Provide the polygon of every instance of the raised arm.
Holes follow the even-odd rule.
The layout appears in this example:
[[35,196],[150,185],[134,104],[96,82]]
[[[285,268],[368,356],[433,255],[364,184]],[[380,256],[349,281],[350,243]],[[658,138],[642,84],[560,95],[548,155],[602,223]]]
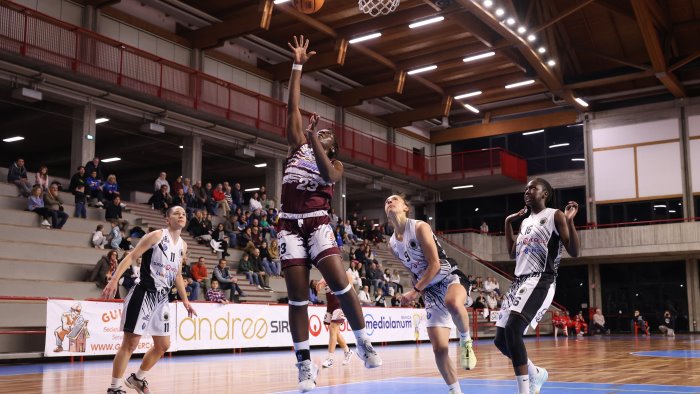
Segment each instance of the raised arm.
[[319,118],[319,116],[315,113],[310,116],[309,125],[306,130],[306,137],[313,149],[320,175],[327,182],[337,182],[342,179],[344,168],[341,162],[337,160],[332,162],[328,156],[323,146],[315,129]]
[[119,264],[114,275],[102,292],[102,298],[107,299],[113,298],[116,293],[118,286],[118,281],[125,272],[127,268],[131,267],[132,263],[139,257],[159,241],[162,235],[162,230],[157,230],[146,235],[140,240],[136,246]]
[[574,223],[574,218],[578,210],[578,204],[570,200],[565,209],[565,212],[557,211],[555,215],[555,224],[559,233],[562,243],[571,257],[578,257],[580,250],[580,244],[578,235]]
[[299,108],[300,98],[300,85],[302,65],[312,56],[316,54],[315,50],[307,53],[309,42],[302,34],[300,37],[294,36],[294,44],[288,43],[293,53],[294,59],[294,63],[289,83],[289,95],[287,113],[287,140],[292,150],[306,142],[303,130],[301,113]]
[[524,208],[517,212],[508,216],[505,220],[505,237],[507,244],[507,248],[509,252],[511,258],[515,258],[516,250],[516,243],[517,239],[513,232],[512,223],[515,220],[523,216],[527,213],[527,205]]

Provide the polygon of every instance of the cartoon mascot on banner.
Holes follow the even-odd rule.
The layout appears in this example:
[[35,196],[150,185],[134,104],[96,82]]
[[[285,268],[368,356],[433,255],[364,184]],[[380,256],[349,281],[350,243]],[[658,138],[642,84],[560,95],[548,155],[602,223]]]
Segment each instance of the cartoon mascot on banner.
[[61,325],[54,331],[57,347],[53,351],[57,353],[63,351],[63,341],[67,336],[69,340],[69,352],[85,352],[86,346],[86,341],[89,336],[89,332],[87,327],[88,323],[81,314],[82,306],[79,302],[72,306],[68,312],[64,312],[61,316]]

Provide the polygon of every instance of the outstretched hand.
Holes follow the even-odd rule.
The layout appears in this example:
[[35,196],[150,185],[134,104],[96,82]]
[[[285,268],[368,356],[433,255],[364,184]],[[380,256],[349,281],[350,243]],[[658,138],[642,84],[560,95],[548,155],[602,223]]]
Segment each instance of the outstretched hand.
[[303,35],[298,36],[300,37],[294,36],[293,38],[294,44],[288,42],[288,45],[293,52],[294,59],[294,63],[301,65],[305,63],[312,56],[317,53],[314,51],[307,52],[309,43],[309,39],[305,39]]
[[564,212],[567,220],[573,220],[577,213],[579,208],[577,202],[573,201],[569,201],[566,207],[565,208]]
[[320,118],[320,117],[317,113],[312,113],[309,117],[309,123],[306,129],[307,137],[310,138],[314,135],[315,135],[317,125]]
[[523,216],[527,213],[527,206],[515,213],[510,215],[506,218],[506,222],[510,223],[511,222]]

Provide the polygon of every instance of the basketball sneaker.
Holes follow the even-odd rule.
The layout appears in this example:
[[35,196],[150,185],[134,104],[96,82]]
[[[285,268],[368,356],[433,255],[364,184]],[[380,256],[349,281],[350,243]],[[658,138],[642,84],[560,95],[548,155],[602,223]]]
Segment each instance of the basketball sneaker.
[[316,384],[315,380],[317,376],[318,372],[318,367],[309,360],[306,360],[296,363],[296,365],[299,371],[298,374],[298,378],[299,382],[298,387],[301,392],[307,392],[312,390],[315,388]]
[[331,357],[328,358],[320,365],[324,368],[332,368],[334,363],[334,362],[333,358],[329,358]]
[[107,394],[127,394],[125,393],[127,392],[120,387],[118,388],[108,388],[107,390]]
[[137,393],[142,394],[152,394],[148,386],[148,383],[145,378],[143,379],[138,379],[134,373],[133,373],[124,381],[127,387],[134,389]]
[[541,367],[537,367],[538,373],[530,376],[530,394],[539,394],[541,389],[543,385],[548,379],[548,374],[547,370]]
[[363,361],[366,368],[375,368],[381,366],[383,362],[374,349],[371,343],[368,339],[358,341],[356,346],[357,352],[358,357]]
[[344,359],[342,363],[342,365],[348,365],[351,361],[351,359],[354,353],[353,351],[349,349],[348,351],[344,352]]
[[475,353],[473,349],[473,340],[464,340],[460,339],[460,361],[461,367],[467,370],[471,370],[475,368],[477,361]]

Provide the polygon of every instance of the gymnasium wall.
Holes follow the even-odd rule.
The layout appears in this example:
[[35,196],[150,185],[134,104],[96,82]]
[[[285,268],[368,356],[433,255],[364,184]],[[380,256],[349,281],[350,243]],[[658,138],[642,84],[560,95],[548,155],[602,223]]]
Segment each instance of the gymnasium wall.
[[688,109],[689,114],[687,123],[690,141],[690,164],[692,185],[693,185],[692,189],[693,193],[700,193],[700,106],[699,106]]
[[12,0],[16,3],[31,9],[33,9],[50,16],[61,20],[65,22],[80,26],[82,21],[82,12],[83,8],[81,5],[65,0]]
[[623,110],[592,114],[590,125],[592,156],[591,163],[596,203],[600,204],[670,197],[680,197],[683,191],[682,182],[680,111],[672,102]]

